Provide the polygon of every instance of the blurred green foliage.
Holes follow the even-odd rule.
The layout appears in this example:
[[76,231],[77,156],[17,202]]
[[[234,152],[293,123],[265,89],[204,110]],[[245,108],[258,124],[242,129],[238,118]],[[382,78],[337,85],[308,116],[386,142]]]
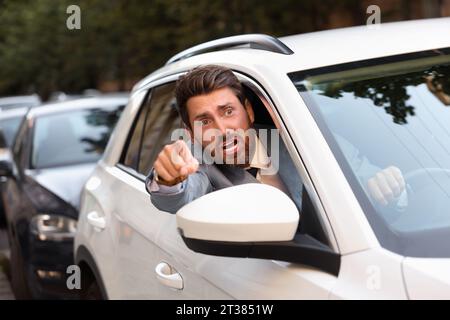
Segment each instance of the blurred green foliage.
[[[366,17],[365,8],[361,0],[281,0],[273,1],[251,0],[230,0],[226,1],[200,0],[193,1],[185,0],[58,0],[0,0],[0,95],[37,92],[45,99],[53,91],[77,92],[86,88],[97,88],[101,82],[116,81],[121,89],[128,89],[131,83],[146,75],[162,64],[175,53],[188,47],[215,38],[243,33],[265,33],[277,36],[308,32],[329,27],[327,22],[331,12],[349,14],[354,24],[364,24]],[[76,3],[81,9],[81,30],[68,30],[66,26],[66,7]]]

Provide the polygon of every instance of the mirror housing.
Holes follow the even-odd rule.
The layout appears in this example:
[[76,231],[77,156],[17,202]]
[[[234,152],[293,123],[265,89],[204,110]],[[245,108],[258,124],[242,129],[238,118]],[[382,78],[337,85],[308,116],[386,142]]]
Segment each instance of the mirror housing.
[[267,185],[252,183],[227,188],[207,194],[181,208],[177,213],[177,226],[182,230],[185,237],[202,240],[238,242],[285,241],[289,241],[293,239],[299,223],[299,213],[293,201],[283,192],[273,187]]
[[294,203],[285,193],[269,185],[254,183],[256,184],[244,184],[230,187],[209,193],[180,208],[176,215],[179,232],[188,248],[196,252],[210,255],[230,257],[243,257],[277,260],[303,264],[337,275],[340,268],[340,256],[327,246],[308,235],[296,233],[300,218],[298,210]]
[[13,163],[12,156],[11,152],[9,148],[0,148],[0,177],[12,177],[13,175]]
[[0,127],[0,149],[7,148],[8,148],[8,145],[7,140],[5,136],[4,132]]

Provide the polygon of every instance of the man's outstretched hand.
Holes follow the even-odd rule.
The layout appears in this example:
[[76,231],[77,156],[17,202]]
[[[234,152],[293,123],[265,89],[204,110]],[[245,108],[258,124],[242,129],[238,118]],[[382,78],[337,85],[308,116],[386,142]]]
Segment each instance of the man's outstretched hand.
[[197,160],[193,156],[187,144],[183,140],[179,140],[171,144],[166,145],[158,155],[158,156],[154,163],[153,167],[157,174],[158,178],[157,182],[166,185],[174,185],[186,179],[188,175],[194,173],[198,170],[199,164]]

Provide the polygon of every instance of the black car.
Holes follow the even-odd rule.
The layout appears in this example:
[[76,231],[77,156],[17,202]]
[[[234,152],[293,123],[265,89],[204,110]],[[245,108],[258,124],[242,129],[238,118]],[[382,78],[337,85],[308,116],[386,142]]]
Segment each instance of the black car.
[[[30,108],[41,104],[40,96],[34,95],[28,96],[18,96],[4,97],[0,98],[0,131],[2,135],[2,139],[0,141],[0,149],[9,148],[13,141],[20,125],[25,116]],[[0,226],[1,228],[5,227],[6,222],[4,214],[3,204],[0,199]],[[0,177],[0,191],[1,189],[4,178]]]
[[22,299],[37,298],[41,299],[66,298],[77,298],[77,290],[69,290],[66,284],[68,267],[74,264],[73,255],[73,240],[76,229],[81,189],[103,152],[115,125],[128,99],[126,95],[82,99],[45,105],[30,109],[20,127],[10,152],[6,149],[0,152],[0,176],[7,179],[3,184],[1,192],[6,217],[11,253],[11,283],[16,298]]

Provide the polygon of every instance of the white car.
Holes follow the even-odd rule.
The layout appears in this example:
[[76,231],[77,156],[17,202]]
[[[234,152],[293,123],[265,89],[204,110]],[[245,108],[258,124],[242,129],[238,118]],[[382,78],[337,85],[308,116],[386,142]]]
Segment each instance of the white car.
[[[129,299],[450,299],[450,109],[446,102],[450,101],[450,18],[442,18],[348,28],[277,38],[264,35],[243,35],[207,42],[177,54],[162,67],[138,83],[99,163],[84,188],[75,245],[75,259],[81,269],[83,296],[92,298]],[[174,104],[174,83],[178,77],[192,68],[203,64],[217,64],[231,68],[253,98],[257,121],[269,122],[278,128],[296,169],[291,174],[302,177],[302,207],[297,209],[292,199],[274,188],[263,184],[250,184],[231,187],[210,193],[181,208],[175,215],[160,211],[152,204],[143,182],[162,146],[170,142],[172,130],[181,126]],[[406,181],[406,190],[389,205],[379,205],[366,189],[367,179],[357,174],[350,163],[351,159],[380,168],[394,166],[400,169]]]

